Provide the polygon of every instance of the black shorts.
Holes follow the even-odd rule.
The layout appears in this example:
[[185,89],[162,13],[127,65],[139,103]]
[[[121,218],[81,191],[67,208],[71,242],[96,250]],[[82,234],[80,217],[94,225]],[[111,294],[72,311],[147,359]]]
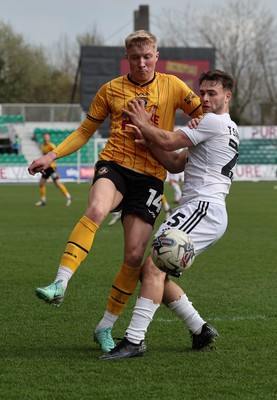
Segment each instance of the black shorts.
[[96,163],[93,184],[100,178],[105,178],[111,180],[114,184],[119,192],[123,195],[123,200],[113,211],[118,211],[122,210],[122,218],[128,214],[133,214],[138,216],[151,225],[154,226],[155,221],[161,211],[162,203],[162,196],[164,188],[164,184],[162,180],[146,175],[142,174],[121,166],[112,161],[101,160]]
[[58,180],[56,179],[60,179],[60,178],[57,172],[51,167],[50,167],[46,169],[45,169],[44,173],[42,177],[42,178],[46,180],[50,178],[51,177],[53,181]]

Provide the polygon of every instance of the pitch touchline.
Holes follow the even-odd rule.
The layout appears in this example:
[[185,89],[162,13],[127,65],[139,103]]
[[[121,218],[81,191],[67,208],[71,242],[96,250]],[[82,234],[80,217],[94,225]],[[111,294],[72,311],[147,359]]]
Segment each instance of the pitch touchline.
[[[249,316],[245,316],[227,317],[220,318],[220,317],[211,318],[207,318],[207,320],[212,321],[238,321],[251,320],[255,320],[270,319],[274,317],[270,317],[263,315],[253,315]],[[171,319],[159,318],[159,317],[155,320],[161,322],[170,323],[178,320],[177,318]]]

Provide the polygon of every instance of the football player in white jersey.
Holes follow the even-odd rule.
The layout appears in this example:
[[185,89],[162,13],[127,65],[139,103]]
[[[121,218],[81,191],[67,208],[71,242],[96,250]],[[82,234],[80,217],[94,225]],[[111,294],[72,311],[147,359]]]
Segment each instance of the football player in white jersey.
[[[223,235],[227,227],[227,215],[225,198],[229,191],[233,175],[232,170],[236,163],[238,156],[239,138],[237,126],[231,119],[229,113],[229,103],[232,97],[233,83],[233,78],[225,72],[217,70],[202,73],[199,79],[200,95],[204,116],[193,129],[186,126],[173,132],[162,130],[150,124],[151,113],[147,114],[142,103],[137,101],[129,102],[129,110],[125,110],[131,118],[133,125],[128,126],[138,143],[149,147],[156,158],[172,173],[179,173],[183,167],[185,174],[185,181],[180,205],[174,210],[172,215],[160,226],[156,235],[167,229],[177,229],[185,231],[194,242],[196,256],[218,241]],[[156,268],[150,255],[148,256],[143,267],[141,288],[136,303],[131,322],[126,331],[124,339],[113,349],[108,353],[99,358],[105,360],[139,356],[146,352],[145,335],[157,309],[162,302],[182,320],[187,327],[192,337],[192,349],[201,350],[212,345],[218,334],[214,328],[203,320],[182,289],[163,272]],[[188,148],[178,153],[174,151],[181,148]]]

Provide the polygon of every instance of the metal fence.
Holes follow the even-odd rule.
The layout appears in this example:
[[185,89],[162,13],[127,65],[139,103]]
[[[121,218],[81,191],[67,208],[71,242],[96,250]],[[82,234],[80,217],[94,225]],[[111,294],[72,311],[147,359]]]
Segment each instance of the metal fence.
[[82,108],[79,104],[14,104],[16,103],[10,104],[0,104],[0,115],[21,115],[24,122],[79,122],[83,119],[84,115]]

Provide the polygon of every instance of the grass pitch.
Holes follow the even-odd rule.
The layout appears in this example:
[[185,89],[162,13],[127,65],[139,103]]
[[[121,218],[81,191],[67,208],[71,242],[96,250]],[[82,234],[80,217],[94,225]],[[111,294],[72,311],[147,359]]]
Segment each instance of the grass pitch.
[[[271,400],[276,399],[276,275],[277,257],[276,244],[277,222],[276,204],[277,190],[273,190],[274,182],[234,182],[228,199],[229,226],[225,236],[213,247],[197,258],[193,266],[178,280],[203,317],[217,328],[220,335],[216,351],[191,352],[191,340],[183,324],[161,305],[149,329],[146,340],[148,351],[144,357],[107,362],[97,360],[102,353],[92,339],[92,331],[103,314],[112,282],[121,264],[123,249],[121,223],[108,227],[108,219],[98,231],[93,249],[69,284],[65,300],[60,309],[49,306],[35,297],[34,290],[37,286],[49,284],[53,278],[70,232],[85,210],[89,184],[67,184],[73,196],[72,207],[65,207],[65,200],[57,189],[50,184],[47,189],[48,203],[46,207],[33,207],[39,196],[38,186],[0,185],[1,256],[0,281],[1,302],[0,307],[0,399],[69,400],[81,399],[122,400],[168,400]],[[116,323],[113,332],[116,337],[122,337],[129,322],[136,295],[134,295],[123,314]],[[167,186],[166,191],[169,201],[173,200],[172,190]],[[164,218],[162,213],[158,223]]]

